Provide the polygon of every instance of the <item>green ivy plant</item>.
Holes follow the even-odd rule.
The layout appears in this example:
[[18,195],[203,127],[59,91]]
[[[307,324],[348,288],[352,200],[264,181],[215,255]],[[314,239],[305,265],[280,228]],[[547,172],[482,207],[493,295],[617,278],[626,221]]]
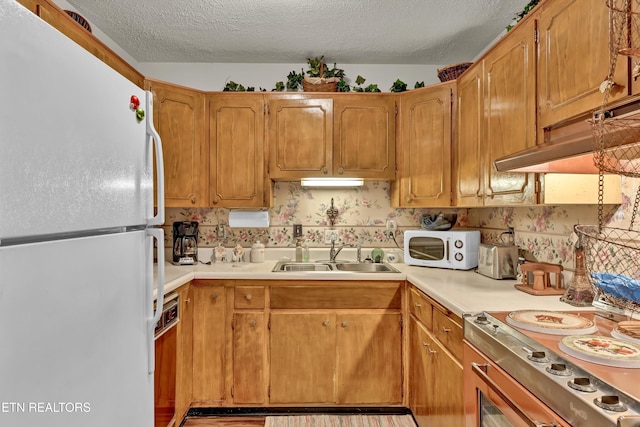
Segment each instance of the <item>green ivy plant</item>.
[[[522,19],[538,4],[540,0],[532,0],[524,7],[523,11],[515,14],[515,20],[517,24],[521,19]],[[508,25],[506,28],[507,31],[510,31],[513,27],[515,25]]]
[[425,87],[425,82],[423,81],[421,82],[416,82],[414,86],[414,89],[416,89],[420,88]]
[[407,90],[407,84],[403,82],[399,79],[397,79],[393,84],[391,88],[390,87],[390,92],[403,92]]
[[296,73],[295,71],[291,71],[289,74],[288,73],[286,86],[287,90],[295,91],[299,89],[302,85],[302,81],[304,77],[304,70],[302,70],[302,68],[300,73]]
[[354,92],[381,92],[381,90],[379,89],[377,84],[370,84],[365,87],[361,86],[365,83],[366,79],[359,75],[358,76],[355,81],[358,86],[357,86],[353,88]]

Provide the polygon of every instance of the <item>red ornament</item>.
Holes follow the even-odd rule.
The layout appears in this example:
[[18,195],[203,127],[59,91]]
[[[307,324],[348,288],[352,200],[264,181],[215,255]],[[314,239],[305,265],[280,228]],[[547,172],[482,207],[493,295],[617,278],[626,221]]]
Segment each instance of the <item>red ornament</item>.
[[132,95],[130,99],[130,107],[132,110],[136,110],[139,107],[140,103],[140,102],[137,96],[133,95]]

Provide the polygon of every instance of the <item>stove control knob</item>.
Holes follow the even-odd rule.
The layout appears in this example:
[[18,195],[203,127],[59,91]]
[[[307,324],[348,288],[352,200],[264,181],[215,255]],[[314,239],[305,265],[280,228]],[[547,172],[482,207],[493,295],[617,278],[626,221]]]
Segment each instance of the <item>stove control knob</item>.
[[623,412],[627,410],[627,406],[622,403],[617,395],[605,395],[598,398],[594,399],[594,403],[598,406],[606,410],[617,412]]
[[587,377],[577,377],[567,383],[569,387],[579,391],[591,393],[597,391],[597,390],[591,383],[590,379]]
[[534,362],[539,363],[544,363],[549,362],[549,359],[544,351],[533,351],[529,356],[528,354],[528,359]]
[[552,363],[551,365],[546,368],[546,371],[551,374],[561,376],[570,376],[571,372],[564,363]]
[[488,319],[486,315],[478,315],[474,321],[475,323],[480,324],[487,324],[489,323]]

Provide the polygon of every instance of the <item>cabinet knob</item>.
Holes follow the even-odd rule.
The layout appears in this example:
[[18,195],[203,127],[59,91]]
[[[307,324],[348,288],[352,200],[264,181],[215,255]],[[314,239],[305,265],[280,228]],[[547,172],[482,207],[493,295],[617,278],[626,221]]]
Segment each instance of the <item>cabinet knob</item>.
[[422,306],[420,303],[415,303],[414,306],[418,308]]
[[443,326],[442,329],[441,327],[442,332],[447,333],[451,332],[451,329],[449,328],[447,328]]
[[327,167],[323,167],[322,169],[322,173],[326,175],[327,173],[328,175],[328,171]]
[[423,347],[428,347],[430,344],[426,342],[422,342]]
[[338,174],[341,175],[344,173],[344,169],[341,167],[339,167],[338,170]]
[[190,303],[190,298],[186,298],[188,299],[185,299],[185,303],[188,303],[186,304]]
[[329,326],[330,323],[329,320],[325,320],[324,322],[323,320],[323,326]]
[[430,354],[432,355],[437,353],[437,351],[430,348],[428,348],[429,355]]
[[248,294],[244,297],[249,301],[253,300],[252,299],[252,295],[250,294]]
[[408,204],[409,203],[412,201],[412,198],[410,197],[406,197],[405,200]]
[[217,293],[213,293],[212,295],[211,293],[211,299],[213,299],[213,300],[217,299],[218,295]]
[[347,321],[343,321],[341,325],[343,326],[341,327],[346,327],[348,326],[348,322]]
[[212,203],[214,204],[218,204],[220,200],[219,197],[218,198],[217,196],[213,198]]
[[255,327],[256,327],[257,323],[255,320],[253,320],[250,322],[250,326]]
[[191,203],[194,204],[197,202],[197,197],[193,194],[189,194],[188,197]]

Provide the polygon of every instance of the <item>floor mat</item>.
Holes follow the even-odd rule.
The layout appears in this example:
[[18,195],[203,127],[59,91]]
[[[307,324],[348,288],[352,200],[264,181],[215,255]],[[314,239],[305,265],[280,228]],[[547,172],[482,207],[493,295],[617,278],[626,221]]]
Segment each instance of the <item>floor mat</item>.
[[267,416],[265,422],[265,427],[417,427],[411,415],[331,415],[311,414],[309,415]]

